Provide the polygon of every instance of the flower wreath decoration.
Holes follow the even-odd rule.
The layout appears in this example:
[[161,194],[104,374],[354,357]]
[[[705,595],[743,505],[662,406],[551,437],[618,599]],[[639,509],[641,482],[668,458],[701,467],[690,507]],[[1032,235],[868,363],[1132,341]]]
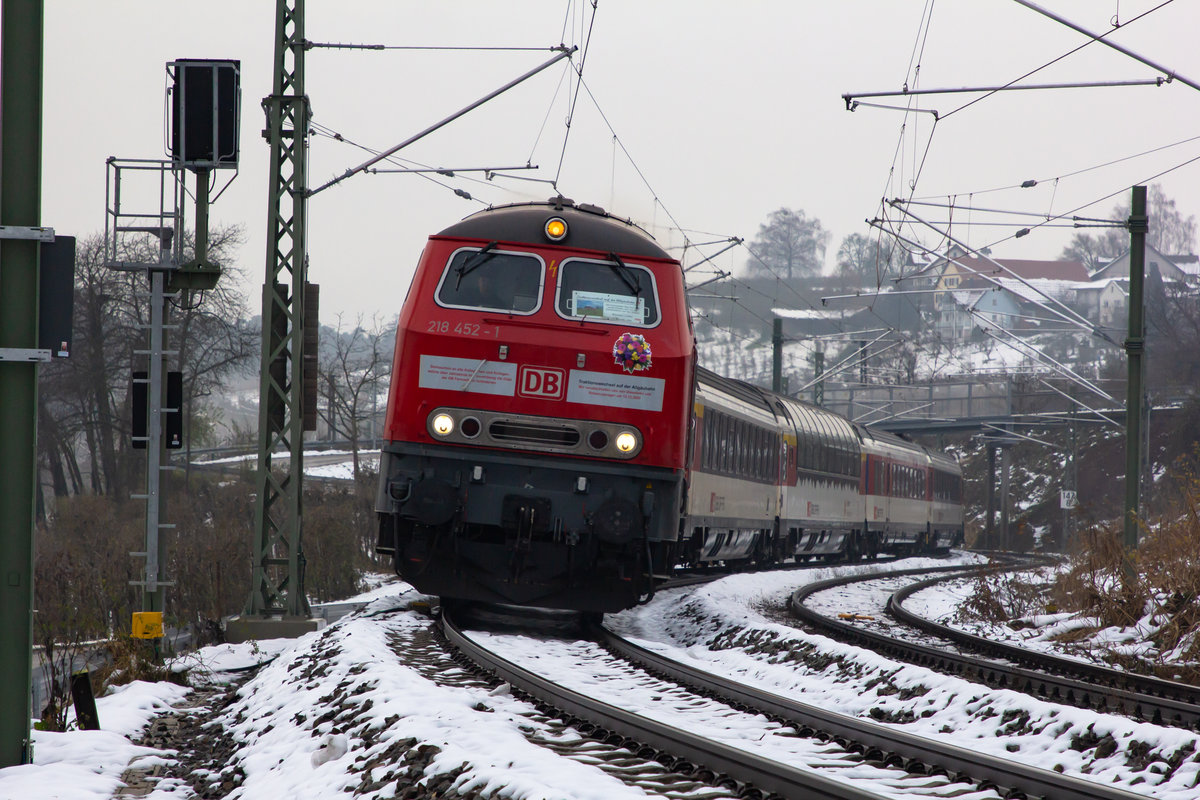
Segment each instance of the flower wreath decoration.
[[613,348],[614,363],[630,373],[647,370],[653,365],[651,359],[652,355],[650,345],[643,336],[626,332],[622,334],[615,342]]

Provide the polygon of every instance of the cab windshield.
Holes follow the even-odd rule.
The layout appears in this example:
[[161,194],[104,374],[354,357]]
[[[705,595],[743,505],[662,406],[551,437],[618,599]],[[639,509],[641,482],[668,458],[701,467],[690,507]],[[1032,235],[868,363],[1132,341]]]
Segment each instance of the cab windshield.
[[567,259],[559,268],[556,310],[563,317],[651,328],[659,323],[659,313],[655,283],[652,273],[645,267],[629,264],[619,259],[608,261],[581,259]]
[[437,290],[437,302],[444,306],[502,311],[510,313],[527,314],[535,311],[539,305],[542,287],[543,264],[540,258],[530,254],[499,251],[491,247],[459,250],[451,257]]

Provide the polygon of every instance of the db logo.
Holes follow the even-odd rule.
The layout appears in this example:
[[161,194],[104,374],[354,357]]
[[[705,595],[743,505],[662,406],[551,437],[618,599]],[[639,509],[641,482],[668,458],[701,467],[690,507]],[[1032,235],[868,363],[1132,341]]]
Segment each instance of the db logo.
[[539,397],[549,399],[563,399],[565,392],[564,370],[550,368],[522,366],[519,371],[519,385],[518,394],[529,397]]

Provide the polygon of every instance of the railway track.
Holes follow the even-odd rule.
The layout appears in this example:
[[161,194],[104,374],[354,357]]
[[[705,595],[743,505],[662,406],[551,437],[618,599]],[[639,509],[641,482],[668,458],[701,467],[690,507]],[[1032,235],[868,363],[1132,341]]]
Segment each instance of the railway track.
[[[830,617],[805,606],[804,601],[815,594],[852,583],[906,575],[926,575],[933,570],[902,570],[891,573],[830,579],[805,586],[792,596],[790,605],[793,614],[811,626],[893,658],[996,687],[1017,690],[1048,701],[1104,712],[1117,713],[1156,724],[1200,730],[1200,688],[1152,677],[1126,672],[990,640],[921,617],[903,608],[904,599],[939,582],[979,572],[946,567],[942,575],[915,582],[890,595],[885,611],[904,625],[911,626],[962,648],[958,652],[865,628],[853,622]],[[1004,566],[993,569],[1016,569],[1021,567]]]
[[[474,663],[549,707],[589,733],[606,732],[634,751],[691,774],[702,774],[741,797],[826,798],[833,800],[867,800],[888,797],[951,797],[970,792],[973,798],[1054,798],[1058,800],[1130,800],[1141,795],[905,733],[898,728],[830,712],[672,661],[602,629],[595,632],[596,641],[569,643],[579,661],[567,671],[589,676],[572,689],[541,676],[548,657],[522,637],[505,643],[503,636],[467,634],[447,615],[442,619],[445,638]],[[656,700],[664,713],[631,710],[647,691]]]

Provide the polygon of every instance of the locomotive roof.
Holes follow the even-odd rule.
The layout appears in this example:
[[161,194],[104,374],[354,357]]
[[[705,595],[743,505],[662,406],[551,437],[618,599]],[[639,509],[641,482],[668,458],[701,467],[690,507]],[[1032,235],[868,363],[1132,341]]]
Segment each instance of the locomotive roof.
[[586,204],[577,204],[566,198],[553,198],[548,202],[517,204],[489,208],[471,215],[441,231],[438,235],[452,237],[499,241],[545,244],[544,225],[548,218],[558,216],[567,222],[568,232],[561,244],[575,248],[618,253],[626,255],[666,259],[673,259],[650,235],[631,221],[615,217],[598,207]]

